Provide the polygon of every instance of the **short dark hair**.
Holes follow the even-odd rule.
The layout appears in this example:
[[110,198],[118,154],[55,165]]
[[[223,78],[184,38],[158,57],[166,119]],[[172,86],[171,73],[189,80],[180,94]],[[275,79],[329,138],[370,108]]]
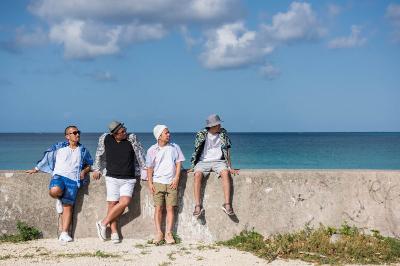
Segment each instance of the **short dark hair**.
[[70,125],[66,127],[64,132],[65,134],[66,136],[67,134],[67,132],[69,128],[76,128],[78,127],[74,125]]

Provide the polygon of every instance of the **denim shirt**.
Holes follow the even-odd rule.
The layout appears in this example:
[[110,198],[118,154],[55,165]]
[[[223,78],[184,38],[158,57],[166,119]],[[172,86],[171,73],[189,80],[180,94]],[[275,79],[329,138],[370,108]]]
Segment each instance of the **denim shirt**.
[[[41,171],[52,174],[54,170],[56,161],[56,155],[58,150],[65,147],[69,146],[69,142],[65,141],[63,142],[59,142],[54,144],[45,151],[43,156],[41,160],[37,162],[36,168]],[[80,173],[84,167],[88,166],[93,164],[93,160],[89,152],[83,145],[79,143],[78,145],[81,154],[79,166],[79,171],[77,175],[74,180],[77,182],[78,187],[80,187],[81,183],[80,177]],[[84,184],[88,182],[85,177]]]
[[[199,131],[196,135],[194,147],[194,151],[191,158],[191,167],[189,168],[193,169],[199,160],[204,148],[205,143],[207,136],[208,131],[205,127],[203,130]],[[231,142],[229,137],[228,136],[228,132],[223,128],[221,128],[219,135],[219,137],[221,141],[221,146],[222,152],[224,156],[225,161],[228,163],[228,149],[231,148]]]

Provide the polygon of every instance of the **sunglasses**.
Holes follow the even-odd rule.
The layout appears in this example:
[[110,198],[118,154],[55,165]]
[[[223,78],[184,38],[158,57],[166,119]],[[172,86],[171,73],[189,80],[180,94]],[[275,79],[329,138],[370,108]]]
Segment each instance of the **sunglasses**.
[[79,134],[80,136],[81,132],[82,131],[77,130],[79,131],[74,131],[67,134],[71,135],[72,134],[76,136],[77,135]]

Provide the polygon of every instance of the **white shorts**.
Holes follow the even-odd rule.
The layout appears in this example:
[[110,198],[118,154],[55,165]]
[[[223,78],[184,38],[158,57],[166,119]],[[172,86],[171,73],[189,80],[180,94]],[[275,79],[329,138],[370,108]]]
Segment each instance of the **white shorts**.
[[106,183],[107,197],[107,201],[119,201],[120,197],[124,196],[131,197],[132,197],[133,191],[136,183],[136,179],[119,179],[111,177],[105,176]]

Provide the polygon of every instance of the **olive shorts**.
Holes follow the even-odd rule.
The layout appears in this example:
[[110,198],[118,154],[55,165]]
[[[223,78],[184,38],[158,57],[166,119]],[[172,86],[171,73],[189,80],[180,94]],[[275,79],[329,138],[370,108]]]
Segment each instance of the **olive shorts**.
[[177,189],[174,189],[170,188],[170,184],[163,184],[154,182],[153,184],[155,188],[155,192],[153,196],[154,204],[154,206],[177,206]]

